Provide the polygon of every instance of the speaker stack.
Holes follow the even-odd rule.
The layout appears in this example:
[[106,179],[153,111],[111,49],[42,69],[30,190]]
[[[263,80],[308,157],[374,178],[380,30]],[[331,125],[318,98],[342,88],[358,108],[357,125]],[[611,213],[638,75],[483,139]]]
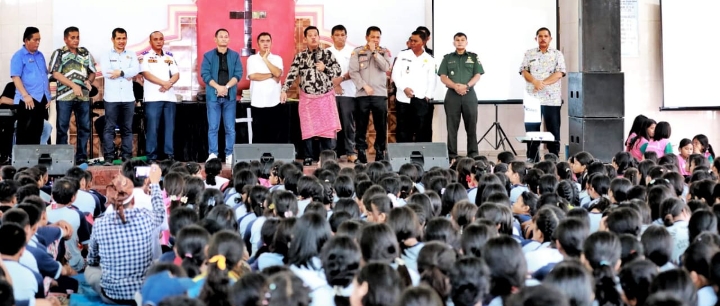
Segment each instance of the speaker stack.
[[621,71],[620,0],[580,0],[580,24],[579,51],[580,67],[579,72],[569,72],[568,96],[569,106],[569,132],[570,136],[569,151],[571,155],[584,151],[591,153],[595,158],[605,162],[610,162],[616,153],[623,150],[624,130],[624,75]]

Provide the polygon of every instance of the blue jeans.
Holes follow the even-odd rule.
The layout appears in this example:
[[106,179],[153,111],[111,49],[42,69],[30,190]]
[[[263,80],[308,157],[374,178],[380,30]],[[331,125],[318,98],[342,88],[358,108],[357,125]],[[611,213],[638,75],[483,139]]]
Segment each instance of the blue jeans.
[[121,138],[121,156],[127,158],[132,157],[132,127],[134,111],[135,106],[134,102],[104,102],[105,114],[105,125],[102,131],[102,151],[104,157],[115,157],[115,145],[114,141],[115,135],[115,128],[119,127]]
[[77,135],[75,159],[87,158],[87,146],[90,134],[90,102],[86,101],[56,101],[57,119],[56,123],[57,131],[57,144],[68,144],[68,132],[72,113],[75,113],[76,123],[76,131]]
[[47,145],[52,133],[53,128],[51,124],[46,120],[45,120],[43,124],[43,129],[40,140],[40,144],[43,145]]
[[236,135],[235,130],[236,108],[236,101],[231,101],[224,97],[218,97],[216,101],[210,101],[206,102],[209,132],[208,130],[208,143],[209,153],[218,155],[218,133],[221,117],[223,122],[225,130],[225,156],[231,156],[233,152],[233,147],[235,143]]
[[164,153],[169,156],[174,155],[173,137],[176,111],[176,102],[164,101],[158,101],[154,102],[144,102],[146,121],[146,150],[148,160],[156,160],[158,157],[157,146],[158,130],[161,118],[164,120]]

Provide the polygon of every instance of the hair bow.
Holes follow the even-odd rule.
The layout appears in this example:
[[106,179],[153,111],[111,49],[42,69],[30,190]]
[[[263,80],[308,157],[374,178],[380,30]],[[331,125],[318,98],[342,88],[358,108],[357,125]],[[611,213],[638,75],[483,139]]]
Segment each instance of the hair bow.
[[226,257],[222,255],[215,255],[207,262],[211,263],[215,263],[218,268],[223,271],[227,269]]

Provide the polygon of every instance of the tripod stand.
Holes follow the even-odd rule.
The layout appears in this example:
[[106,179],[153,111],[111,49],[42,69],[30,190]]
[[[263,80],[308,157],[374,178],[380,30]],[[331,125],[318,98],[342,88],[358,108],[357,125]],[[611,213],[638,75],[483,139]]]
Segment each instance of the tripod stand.
[[[507,150],[505,148],[506,143],[509,146],[514,155],[518,155],[510,142],[508,137],[501,126],[498,117],[498,103],[493,103],[495,110],[495,120],[494,122],[480,139],[478,142],[478,145],[484,140],[489,143],[494,150],[498,150],[502,146],[503,150]],[[494,144],[488,140],[486,138],[493,129],[495,129],[495,142]]]

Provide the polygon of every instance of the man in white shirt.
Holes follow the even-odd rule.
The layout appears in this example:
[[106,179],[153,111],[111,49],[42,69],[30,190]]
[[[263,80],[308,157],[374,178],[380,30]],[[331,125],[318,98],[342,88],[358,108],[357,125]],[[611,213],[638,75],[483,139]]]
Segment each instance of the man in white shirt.
[[249,57],[247,61],[248,77],[250,83],[252,115],[253,119],[252,125],[253,129],[253,143],[288,143],[289,128],[286,107],[280,104],[281,87],[280,78],[283,72],[283,62],[281,57],[271,53],[272,41],[271,33],[263,32],[258,35],[257,40],[259,52]]
[[399,53],[392,70],[392,78],[397,87],[396,102],[397,119],[396,142],[432,142],[432,132],[428,133],[428,127],[431,123],[426,120],[428,112],[433,110],[432,100],[437,78],[435,74],[435,60],[424,49],[425,33],[421,31],[414,31],[411,36],[410,49]]
[[346,46],[347,32],[346,28],[342,25],[337,25],[332,28],[333,47],[328,48],[340,65],[341,69],[341,76],[332,80],[336,96],[336,100],[339,113],[342,130],[338,133],[336,150],[339,156],[346,155],[348,162],[354,163],[358,160],[355,151],[355,141],[356,133],[353,113],[357,102],[355,98],[356,94],[356,88],[349,75],[349,65],[353,50],[352,47]]
[[101,60],[101,68],[104,79],[104,93],[105,125],[102,134],[102,149],[106,167],[110,166],[115,158],[115,127],[119,126],[121,135],[122,147],[121,157],[125,160],[132,158],[132,126],[135,103],[132,78],[140,72],[139,64],[135,52],[125,50],[127,39],[127,31],[121,28],[116,28],[112,32],[113,49],[103,56]]
[[179,70],[171,52],[163,51],[164,41],[164,35],[158,31],[150,33],[150,40],[151,50],[144,52],[140,60],[140,70],[144,78],[144,103],[146,119],[146,149],[148,161],[152,162],[158,159],[157,132],[162,117],[164,120],[164,146],[163,150],[169,160],[174,160],[174,152],[173,139],[177,98],[173,86],[179,79]]

